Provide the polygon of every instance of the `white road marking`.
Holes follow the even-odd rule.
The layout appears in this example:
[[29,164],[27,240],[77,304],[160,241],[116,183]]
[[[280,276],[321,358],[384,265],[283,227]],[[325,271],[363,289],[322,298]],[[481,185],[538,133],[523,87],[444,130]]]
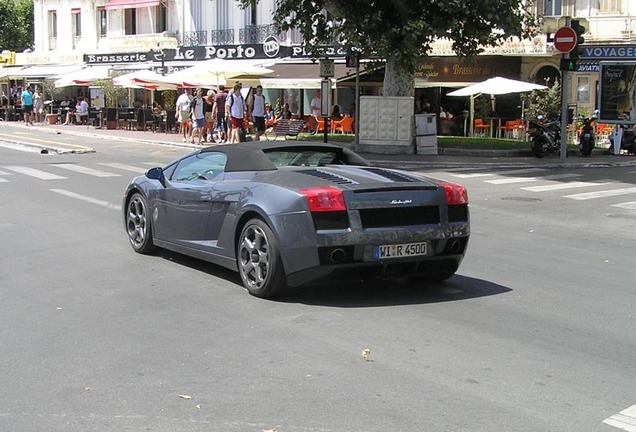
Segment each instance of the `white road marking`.
[[12,175],[11,173],[3,171],[0,170],[0,175]]
[[108,208],[120,211],[122,210],[121,205],[119,205],[105,201],[82,195],[62,189],[50,189],[50,191],[69,197],[73,198],[94,204],[96,204]]
[[518,169],[505,171],[501,171],[489,173],[483,173],[461,174],[462,173],[456,174],[450,174],[453,176],[459,178],[467,178],[482,177],[500,175],[509,175],[522,174],[536,172],[541,172],[546,171],[546,169],[538,168],[527,168],[523,169]]
[[604,420],[603,423],[607,424],[614,427],[630,432],[636,432],[636,405],[634,405]]
[[107,166],[107,167],[129,171],[137,173],[143,173],[147,171],[147,169],[146,168],[138,167],[130,165],[118,163],[99,163],[99,165]]
[[630,210],[636,210],[636,202],[624,202],[626,203],[621,203],[612,205],[610,206],[615,207]]
[[74,164],[54,164],[53,166],[59,167],[65,169],[76,172],[93,176],[98,177],[120,177],[120,174],[111,173],[98,170]]
[[562,174],[552,175],[540,177],[517,177],[501,179],[493,180],[487,180],[483,182],[493,184],[504,184],[515,183],[532,182],[540,180],[556,180],[577,177],[583,176],[581,174],[569,173]]
[[611,183],[604,180],[597,182],[578,182],[560,183],[548,185],[527,187],[520,189],[534,192],[542,192],[568,189],[586,187],[601,186],[606,185]]
[[10,181],[0,177],[0,183],[4,182],[8,182]]
[[165,164],[154,162],[142,162],[143,165],[147,165],[153,167],[163,167],[164,165]]
[[5,166],[4,168],[18,173],[23,174],[37,178],[43,180],[49,180],[66,179],[66,177],[61,176],[49,173],[36,169],[28,167],[20,166]]
[[617,189],[592,192],[576,194],[568,195],[564,196],[564,198],[568,198],[576,200],[586,200],[607,197],[617,196],[631,194],[636,193],[636,187],[631,187],[629,188]]

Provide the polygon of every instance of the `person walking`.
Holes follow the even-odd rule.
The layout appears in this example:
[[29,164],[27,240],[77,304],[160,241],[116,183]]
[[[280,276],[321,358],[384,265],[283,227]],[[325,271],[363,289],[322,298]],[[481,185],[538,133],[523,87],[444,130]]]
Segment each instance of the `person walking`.
[[33,95],[31,91],[31,87],[27,86],[21,93],[21,103],[23,111],[24,122],[28,125],[33,123],[30,118],[33,111]]
[[44,124],[44,118],[43,114],[44,110],[44,104],[43,97],[40,90],[37,88],[33,96],[33,105],[35,121],[36,124]]
[[214,97],[214,102],[212,115],[215,120],[215,134],[218,134],[218,139],[215,139],[215,141],[225,142],[227,139],[227,130],[226,105],[227,95],[224,85],[219,85],[219,89],[218,93]]
[[253,96],[252,107],[252,121],[254,126],[255,134],[255,141],[260,141],[260,137],[265,131],[265,98],[262,93],[263,93],[263,89],[262,85],[257,85],[256,92]]
[[190,106],[192,99],[189,88],[184,88],[183,92],[176,101],[175,108],[176,109],[175,118],[178,121],[180,130],[183,137],[183,142],[188,142],[188,125],[190,113]]
[[202,90],[198,89],[195,93],[195,97],[192,101],[190,105],[191,109],[190,116],[192,120],[192,129],[190,138],[190,142],[194,143],[195,134],[198,134],[198,144],[202,144],[203,136],[205,129],[205,119],[204,106],[205,102],[202,96]]
[[314,118],[314,128],[312,132],[314,134],[317,132],[319,124],[318,118],[321,114],[321,94],[320,90],[317,90],[315,96],[311,101],[310,106],[313,118]]
[[226,111],[230,119],[231,126],[230,139],[230,143],[237,143],[241,142],[240,131],[243,127],[243,123],[245,104],[242,96],[240,92],[241,87],[240,84],[236,84],[233,88],[233,93],[228,96],[226,102]]
[[203,141],[208,142],[212,142],[212,136],[214,125],[213,109],[214,103],[215,94],[214,90],[208,90],[205,98],[204,99],[204,107],[205,127]]

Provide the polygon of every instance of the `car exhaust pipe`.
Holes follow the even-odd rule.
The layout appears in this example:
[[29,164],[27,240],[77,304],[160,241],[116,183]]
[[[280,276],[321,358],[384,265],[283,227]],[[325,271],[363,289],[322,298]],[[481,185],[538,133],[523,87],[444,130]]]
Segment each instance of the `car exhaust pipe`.
[[342,249],[338,248],[340,249],[334,249],[331,253],[330,258],[332,263],[335,264],[340,264],[345,262],[347,257],[346,252]]
[[449,247],[448,245],[448,249],[452,252],[450,253],[456,254],[460,252],[461,248],[461,242],[459,239],[455,239],[451,241]]

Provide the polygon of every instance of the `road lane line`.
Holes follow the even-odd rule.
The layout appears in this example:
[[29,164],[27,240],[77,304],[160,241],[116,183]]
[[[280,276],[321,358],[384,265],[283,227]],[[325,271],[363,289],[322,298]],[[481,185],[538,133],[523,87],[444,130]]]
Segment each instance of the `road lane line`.
[[15,172],[37,178],[43,180],[49,180],[66,179],[66,177],[61,176],[36,169],[28,167],[20,166],[4,166],[4,168]]
[[122,210],[121,205],[114,204],[107,201],[100,200],[90,197],[79,194],[62,189],[50,189],[50,191],[72,198],[98,205],[108,208],[120,211]]
[[148,171],[148,169],[120,163],[99,163],[99,165],[102,165],[111,168],[119,169],[127,171],[129,171],[137,173],[143,173],[147,171]]
[[534,192],[543,192],[568,189],[585,187],[602,186],[612,183],[603,181],[598,183],[592,182],[578,182],[560,183],[548,185],[527,187],[520,189]]
[[603,423],[607,424],[614,427],[630,432],[636,432],[636,405],[634,405],[604,420]]
[[12,175],[11,173],[3,171],[0,170],[0,175]]
[[0,177],[0,183],[7,182],[8,182],[10,181]]
[[632,201],[633,202],[628,202],[610,205],[613,207],[615,207],[630,210],[636,210],[636,202]]
[[600,198],[616,196],[624,195],[636,193],[636,187],[632,187],[630,188],[626,188],[600,191],[584,193],[568,195],[563,197],[576,200],[586,200]]
[[98,177],[120,177],[120,174],[111,173],[90,168],[79,165],[73,164],[53,164],[53,166],[59,167],[65,169],[76,172],[93,176]]
[[569,173],[565,173],[563,174],[551,175],[547,176],[537,177],[517,177],[500,179],[492,180],[488,180],[484,181],[485,183],[496,184],[508,184],[515,183],[532,182],[542,180],[556,180],[577,177],[583,176],[581,174]]
[[500,171],[488,173],[481,173],[463,174],[459,173],[455,174],[450,174],[453,176],[459,178],[470,178],[491,176],[500,175],[512,175],[546,171],[546,169],[540,168],[525,168],[523,169],[516,169],[512,170]]

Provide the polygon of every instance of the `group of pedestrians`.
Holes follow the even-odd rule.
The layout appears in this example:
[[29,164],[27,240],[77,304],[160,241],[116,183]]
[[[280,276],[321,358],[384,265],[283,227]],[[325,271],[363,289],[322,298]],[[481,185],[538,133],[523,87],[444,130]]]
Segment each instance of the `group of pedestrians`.
[[33,93],[31,86],[27,86],[22,92],[20,96],[24,122],[28,125],[40,124],[44,124],[44,101],[40,89],[36,89]]
[[194,143],[196,137],[198,143],[209,142],[227,142],[236,143],[245,141],[245,122],[246,116],[251,119],[255,131],[254,140],[258,141],[266,129],[266,104],[262,86],[258,84],[251,98],[251,103],[249,107],[241,93],[242,87],[241,83],[236,83],[233,87],[231,92],[227,92],[224,85],[220,85],[216,93],[210,89],[204,98],[202,89],[196,89],[193,96],[187,87],[176,101],[176,109],[175,118],[178,122],[183,141]]

